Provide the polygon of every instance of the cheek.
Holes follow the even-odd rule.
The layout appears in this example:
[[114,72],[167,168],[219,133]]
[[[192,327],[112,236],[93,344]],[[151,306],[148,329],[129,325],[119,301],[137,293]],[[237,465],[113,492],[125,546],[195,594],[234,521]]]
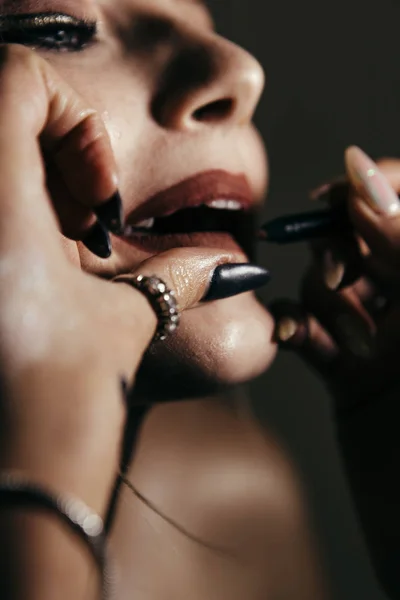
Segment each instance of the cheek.
[[[125,116],[126,111],[124,106],[119,106],[115,100],[112,110],[105,110],[101,111],[101,116],[106,127],[116,159],[123,157],[126,153],[127,139],[126,133],[130,134],[130,138],[135,138],[129,130]],[[120,108],[120,110],[116,111],[115,107]]]
[[[90,78],[87,82],[77,78],[69,77],[68,81],[87,101],[88,105],[97,111],[104,123],[109,136],[113,150],[119,162],[123,160],[127,153],[132,154],[132,150],[136,148],[137,141],[143,131],[145,125],[148,121],[146,88],[138,82],[132,79],[132,74],[120,68],[119,64],[108,64],[106,74],[97,72],[92,73]],[[112,75],[108,74],[111,70]]]

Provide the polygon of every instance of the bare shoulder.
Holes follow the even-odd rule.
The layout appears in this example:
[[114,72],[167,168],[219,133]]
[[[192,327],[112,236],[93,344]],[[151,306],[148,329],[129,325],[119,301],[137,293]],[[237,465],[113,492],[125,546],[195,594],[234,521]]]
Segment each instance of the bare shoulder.
[[[219,600],[293,598],[321,598],[315,548],[309,525],[302,491],[292,466],[275,440],[257,424],[250,414],[236,406],[213,401],[196,401],[159,406],[150,412],[141,429],[133,462],[128,477],[131,487],[123,486],[113,536],[113,541],[125,571],[135,572],[134,583],[137,592],[148,589],[151,599]],[[163,582],[161,589],[149,575],[150,565],[156,566]],[[186,581],[186,591],[175,585]]]

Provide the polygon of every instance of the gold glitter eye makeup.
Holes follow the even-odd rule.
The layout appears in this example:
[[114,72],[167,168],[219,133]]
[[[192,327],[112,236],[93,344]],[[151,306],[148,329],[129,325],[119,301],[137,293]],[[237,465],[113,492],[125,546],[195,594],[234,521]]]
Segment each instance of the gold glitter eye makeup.
[[82,51],[95,41],[97,30],[96,22],[79,19],[70,15],[59,13],[24,14],[0,16],[0,43],[12,43],[25,45],[37,49],[61,52],[75,52]]

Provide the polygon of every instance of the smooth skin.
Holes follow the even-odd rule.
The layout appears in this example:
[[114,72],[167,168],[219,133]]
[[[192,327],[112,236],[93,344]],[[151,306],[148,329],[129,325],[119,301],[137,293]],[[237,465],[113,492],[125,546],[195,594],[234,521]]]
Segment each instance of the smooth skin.
[[[240,262],[246,257],[213,249],[182,249],[153,258],[114,239],[114,253],[108,262],[95,258],[79,241],[93,222],[93,208],[112,196],[118,183],[126,213],[156,192],[198,172],[217,168],[246,175],[259,204],[268,182],[264,148],[250,121],[264,85],[261,66],[243,50],[216,35],[203,4],[182,0],[112,0],[20,2],[0,6],[3,11],[57,10],[99,20],[99,41],[80,53],[61,53],[12,47],[1,50],[0,109],[0,243],[1,263],[0,310],[1,370],[4,393],[0,460],[2,468],[18,468],[58,490],[73,492],[105,516],[116,478],[125,416],[120,387],[121,375],[132,382],[155,329],[155,319],[142,296],[126,286],[106,281],[123,272],[156,272],[176,289],[181,305],[186,309],[179,333],[147,356],[135,383],[158,399],[181,398],[192,380],[201,381],[204,400],[159,405],[150,409],[140,430],[127,478],[136,492],[123,485],[110,536],[120,569],[119,596],[155,599],[314,599],[327,597],[303,493],[289,460],[269,432],[260,429],[242,398],[210,398],[219,390],[250,380],[268,367],[276,352],[272,317],[251,294],[197,307],[211,269],[222,262]],[[53,520],[31,513],[4,513],[1,522],[2,577],[9,583],[7,599],[94,598],[98,596],[98,577],[92,561],[80,544]],[[63,157],[63,141],[75,130],[76,152]],[[179,282],[171,275],[170,263],[182,259],[183,277]],[[233,110],[213,112],[213,103],[229,97]],[[183,61],[194,75],[189,81],[175,76]],[[92,192],[83,195],[75,177]],[[200,108],[205,119],[194,118]],[[9,575],[24,572],[23,579]]]

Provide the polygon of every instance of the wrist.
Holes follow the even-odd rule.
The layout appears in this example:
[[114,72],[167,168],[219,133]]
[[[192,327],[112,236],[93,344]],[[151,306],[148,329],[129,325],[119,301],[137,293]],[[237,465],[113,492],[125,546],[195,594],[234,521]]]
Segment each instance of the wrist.
[[80,369],[51,368],[47,364],[45,368],[36,368],[30,372],[25,372],[19,381],[7,386],[1,405],[2,412],[0,440],[0,469],[22,471],[39,482],[61,492],[67,492],[81,498],[94,510],[103,516],[106,512],[111,492],[118,472],[121,444],[125,420],[125,407],[123,402],[121,385],[117,377],[105,374],[100,368],[94,373]]

